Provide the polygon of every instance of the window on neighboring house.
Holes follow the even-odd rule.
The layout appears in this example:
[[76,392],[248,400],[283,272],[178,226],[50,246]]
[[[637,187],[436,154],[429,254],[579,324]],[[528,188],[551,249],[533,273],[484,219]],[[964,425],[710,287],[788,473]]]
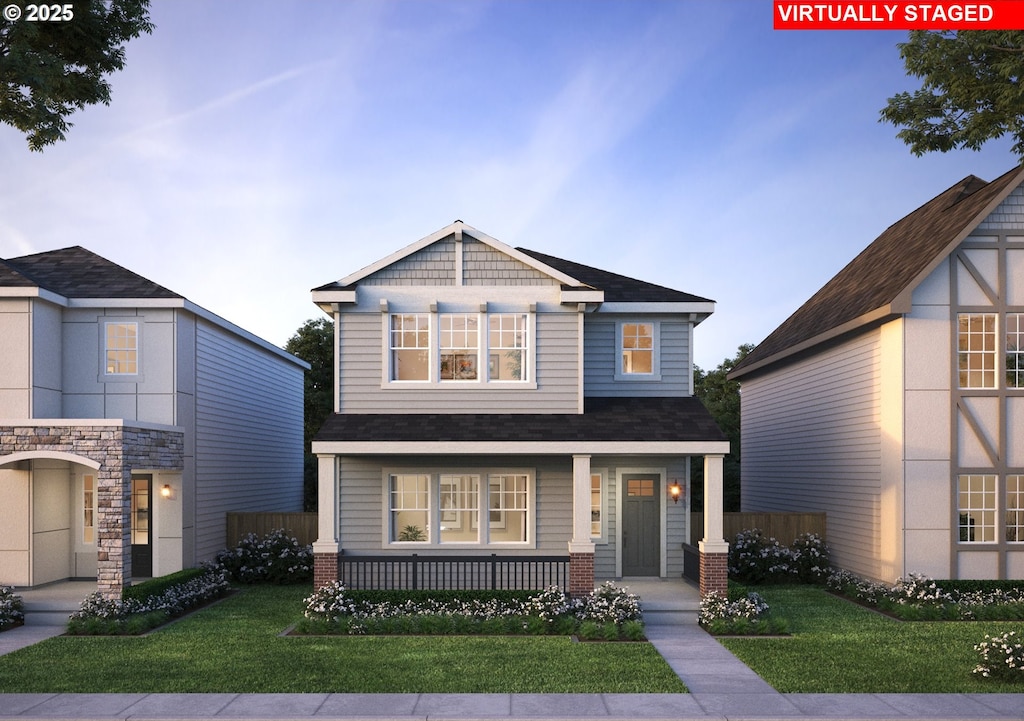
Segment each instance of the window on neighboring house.
[[391,379],[399,381],[428,381],[430,364],[430,326],[428,314],[397,314],[391,316],[390,335]]
[[488,316],[489,331],[488,342],[489,357],[488,370],[488,380],[505,381],[519,381],[526,380],[527,341],[526,314],[493,314]]
[[138,374],[138,324],[134,322],[110,322],[105,324],[105,374],[110,375],[129,375]]
[[994,542],[996,527],[996,476],[987,474],[966,474],[959,476],[958,487],[959,540],[966,543],[977,542]]
[[591,477],[591,537],[596,539],[603,536],[603,480],[602,475],[598,473],[593,473]]
[[619,324],[619,350],[620,362],[619,371],[621,376],[630,377],[653,376],[657,374],[656,324],[652,322],[627,322]]
[[445,543],[455,542],[474,543],[479,541],[479,494],[480,478],[476,475],[441,475],[439,488],[440,492],[440,542]]
[[960,388],[981,389],[991,389],[997,387],[996,313],[960,313],[958,317],[958,364]]
[[90,544],[94,543],[95,539],[95,529],[96,497],[95,476],[88,474],[83,476],[83,532],[82,539],[83,543]]
[[1024,543],[1024,475],[1008,475],[1007,481],[1006,529],[1006,541],[1011,542],[1019,542]]
[[399,474],[390,476],[390,490],[391,540],[402,542],[430,542],[429,508],[430,476],[418,474]]
[[479,316],[471,314],[440,314],[440,380],[474,380],[478,379],[479,353]]
[[1024,388],[1024,313],[1009,313],[1006,317],[1006,384],[1008,388]]

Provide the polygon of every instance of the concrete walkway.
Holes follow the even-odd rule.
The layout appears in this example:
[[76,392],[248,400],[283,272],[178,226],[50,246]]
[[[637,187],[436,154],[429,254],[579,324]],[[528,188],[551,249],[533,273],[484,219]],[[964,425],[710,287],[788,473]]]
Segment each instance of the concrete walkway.
[[[690,694],[162,694],[0,694],[0,718],[101,720],[186,719],[395,719],[406,721],[421,719],[696,719],[805,719],[1024,719],[1024,694],[779,694],[696,624],[696,591],[677,582],[623,582],[644,599],[648,638],[689,688]],[[31,633],[32,626],[0,633],[0,650],[9,634]]]

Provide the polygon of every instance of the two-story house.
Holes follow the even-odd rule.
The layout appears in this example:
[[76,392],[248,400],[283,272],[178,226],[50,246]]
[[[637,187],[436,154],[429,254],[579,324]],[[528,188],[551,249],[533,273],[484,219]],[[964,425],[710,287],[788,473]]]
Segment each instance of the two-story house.
[[742,382],[742,505],[746,511],[826,511],[833,563],[865,576],[889,581],[916,572],[939,578],[1024,578],[1024,168],[1017,168],[989,183],[970,175],[893,224],[751,352],[730,376]]
[[692,392],[693,329],[714,311],[714,303],[704,298],[505,244],[458,221],[359,271],[312,291],[313,301],[334,319],[336,348],[336,409],[311,445],[319,463],[319,540],[314,544],[317,584],[338,578],[340,561],[361,556],[569,556],[569,591],[587,593],[596,580],[633,576],[679,577],[683,569],[683,543],[687,538],[689,457],[704,457],[708,509],[703,554],[705,587],[724,590],[726,545],[721,532],[721,468],[729,443]]
[[79,246],[4,260],[0,260],[0,584],[28,587],[69,578],[97,578],[100,591],[115,596],[133,578],[162,575],[207,559],[224,547],[226,511],[302,510],[303,374],[306,363],[194,304],[183,297]]

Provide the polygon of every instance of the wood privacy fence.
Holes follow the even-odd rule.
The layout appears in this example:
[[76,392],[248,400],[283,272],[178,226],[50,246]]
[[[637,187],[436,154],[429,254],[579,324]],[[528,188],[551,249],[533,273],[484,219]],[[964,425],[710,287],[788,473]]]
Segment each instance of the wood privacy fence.
[[[827,542],[825,513],[773,513],[751,512],[725,512],[723,516],[723,531],[724,539],[731,544],[739,532],[758,528],[768,536],[776,538],[782,544],[789,545],[802,533],[815,533]],[[695,547],[703,537],[703,513],[691,513],[690,543]]]
[[227,547],[231,548],[237,545],[242,538],[251,532],[261,536],[278,529],[284,529],[288,535],[296,538],[300,544],[309,545],[316,541],[318,533],[318,514],[314,512],[228,512],[226,520],[226,535]]

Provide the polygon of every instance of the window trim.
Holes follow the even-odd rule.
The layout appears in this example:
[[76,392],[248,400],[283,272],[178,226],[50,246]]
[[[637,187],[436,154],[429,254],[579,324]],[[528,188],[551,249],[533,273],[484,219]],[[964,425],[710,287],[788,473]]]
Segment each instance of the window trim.
[[[608,542],[607,536],[608,514],[608,474],[606,470],[591,468],[591,541],[595,543],[604,544]],[[596,477],[599,481],[599,491],[598,508],[600,515],[598,522],[600,526],[598,534],[594,534],[593,523],[594,525],[593,516],[594,507],[593,500],[593,484]]]
[[[144,319],[137,316],[116,317],[112,316],[102,316],[98,324],[99,336],[99,366],[98,383],[139,383],[144,381],[144,375],[142,371],[143,351]],[[108,327],[116,325],[127,325],[134,326],[135,332],[135,372],[130,373],[122,372],[108,372],[108,351],[117,349],[108,348]]]
[[[496,549],[536,549],[537,502],[536,495],[536,470],[529,468],[517,468],[389,467],[382,470],[382,530],[381,549],[481,550]],[[526,541],[490,541],[490,523],[481,524],[478,519],[477,540],[473,542],[458,541],[442,542],[439,534],[441,514],[440,501],[441,478],[455,476],[475,476],[479,478],[477,519],[490,518],[490,486],[492,476],[526,475],[527,506],[526,511]],[[391,540],[395,535],[391,502],[391,489],[392,477],[401,475],[428,476],[427,541],[407,541]]]
[[[435,372],[432,349],[434,345],[435,324],[432,313],[410,312],[395,312],[384,314],[385,383],[404,386],[429,383]],[[392,324],[394,318],[399,316],[425,316],[427,321],[428,344],[426,348],[427,356],[427,380],[416,379],[404,380],[396,378],[395,350],[400,350],[406,347],[395,347],[392,342],[394,330]],[[414,350],[420,350],[420,346],[415,346]]]
[[[999,494],[1001,485],[999,473],[985,472],[977,473],[963,472],[957,475],[957,490],[956,511],[958,520],[957,529],[957,544],[972,546],[983,544],[994,544],[998,542],[999,516],[1000,511]],[[974,526],[984,536],[985,530],[990,529],[991,539],[981,540],[964,539],[964,530],[970,535],[971,524],[964,524],[963,517],[971,518],[975,515],[982,519],[984,514],[992,514],[992,524],[979,523]],[[961,502],[961,498],[964,493],[968,493],[969,501],[971,494],[979,494],[983,497],[991,495],[991,506],[983,505],[975,508],[969,504],[965,507]],[[983,481],[992,480],[992,490],[990,491],[983,487],[979,490],[972,490],[970,486],[971,479],[979,479]],[[965,481],[969,484],[966,489],[963,485]]]
[[[640,381],[661,381],[660,336],[660,321],[648,319],[623,319],[616,322],[615,356],[615,367],[614,380],[619,381],[635,382]],[[623,357],[624,325],[651,324],[652,350],[652,372],[646,373],[626,372],[623,366]]]
[[[993,311],[974,312],[970,311],[957,312],[955,334],[957,385],[958,390],[996,390],[1001,387],[1000,378],[1006,376],[1000,369],[1000,313]],[[968,346],[972,337],[986,337],[990,332],[984,329],[981,333],[971,334],[970,323],[976,318],[986,319],[991,318],[993,326],[991,333],[992,349],[973,350],[969,347],[965,350],[961,350],[961,342],[965,337],[961,328],[965,319],[968,324],[967,334]],[[983,378],[989,371],[984,368],[984,358],[991,358],[993,382],[989,385],[971,385],[971,375],[981,373]],[[983,364],[980,369],[971,369],[970,362],[971,358],[981,358]],[[967,367],[962,366],[966,359]],[[1005,344],[1004,337],[1001,344]]]

